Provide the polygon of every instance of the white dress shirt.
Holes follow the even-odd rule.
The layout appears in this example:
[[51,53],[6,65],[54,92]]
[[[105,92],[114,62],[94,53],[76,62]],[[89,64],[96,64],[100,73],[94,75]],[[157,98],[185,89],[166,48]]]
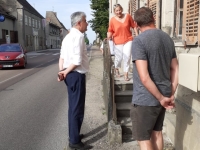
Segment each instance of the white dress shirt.
[[67,68],[71,65],[70,64],[78,65],[78,67],[73,71],[76,71],[82,74],[85,74],[89,69],[89,63],[87,54],[87,50],[85,42],[83,33],[81,33],[78,29],[74,28],[73,27],[63,40],[61,49],[60,56],[63,60],[64,58],[63,68]]

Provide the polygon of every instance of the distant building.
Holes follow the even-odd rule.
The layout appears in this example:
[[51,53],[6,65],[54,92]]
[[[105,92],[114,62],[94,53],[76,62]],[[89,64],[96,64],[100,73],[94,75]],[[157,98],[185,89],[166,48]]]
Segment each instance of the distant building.
[[19,42],[27,51],[40,50],[45,49],[45,42],[46,40],[45,35],[44,22],[43,24],[44,17],[39,13],[25,0],[0,0],[0,4],[6,12],[6,18],[5,22],[1,23],[0,26],[0,38],[2,38],[1,43],[3,42],[4,44],[5,40],[5,35],[9,34],[11,38],[11,42]]
[[4,16],[5,17],[5,21],[4,22],[0,22],[0,44],[6,43],[6,36],[9,36],[11,44],[12,43],[17,43],[18,41],[18,34],[17,29],[15,25],[15,22],[17,18],[9,13],[10,11],[5,6],[1,0],[0,2],[0,14]]
[[17,6],[18,20],[17,24],[18,22],[19,41],[28,51],[35,50],[41,50],[46,48],[45,45],[45,39],[46,41],[45,34],[44,24],[43,21],[44,17],[39,13],[25,0],[17,0]]
[[63,39],[68,33],[69,32],[65,27],[59,20],[57,17],[57,13],[52,11],[47,11],[46,14],[46,23],[45,27],[46,33],[46,42],[47,48],[59,48],[61,47],[61,43]]

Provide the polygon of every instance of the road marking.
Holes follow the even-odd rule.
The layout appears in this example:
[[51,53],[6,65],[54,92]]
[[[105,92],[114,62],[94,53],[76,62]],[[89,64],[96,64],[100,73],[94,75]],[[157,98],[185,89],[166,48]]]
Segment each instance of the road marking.
[[0,84],[9,80],[18,76],[22,74],[21,72],[20,74],[18,74],[12,77],[0,82]]
[[38,56],[31,56],[33,57],[28,57],[29,59],[37,57]]
[[37,68],[43,65],[45,65],[43,64],[45,63],[41,64],[31,69]]
[[61,53],[54,53],[56,54],[52,54],[55,55],[59,55]]
[[[41,64],[31,69],[37,68],[41,66],[46,64],[46,63],[42,63],[44,64]],[[47,63],[48,63],[55,60],[56,59],[51,59],[53,60],[49,60]]]
[[55,60],[56,59],[51,59],[53,60],[49,60],[48,63]]

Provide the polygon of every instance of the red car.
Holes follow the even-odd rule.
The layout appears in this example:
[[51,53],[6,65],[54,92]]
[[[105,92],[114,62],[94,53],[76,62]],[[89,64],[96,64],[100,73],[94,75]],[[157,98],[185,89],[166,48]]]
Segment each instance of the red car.
[[21,67],[25,68],[27,63],[27,57],[26,52],[23,48],[19,43],[12,43],[10,44],[4,44],[0,45],[0,68],[4,68],[17,67]]

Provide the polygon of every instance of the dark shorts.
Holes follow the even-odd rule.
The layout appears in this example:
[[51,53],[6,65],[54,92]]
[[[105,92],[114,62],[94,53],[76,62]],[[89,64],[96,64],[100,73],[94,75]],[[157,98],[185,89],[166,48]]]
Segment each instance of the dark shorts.
[[138,141],[149,140],[150,140],[151,135],[153,130],[156,131],[162,131],[163,123],[165,115],[165,108],[161,106],[141,106],[133,104],[132,103],[130,114],[132,122],[132,129],[133,139]]

